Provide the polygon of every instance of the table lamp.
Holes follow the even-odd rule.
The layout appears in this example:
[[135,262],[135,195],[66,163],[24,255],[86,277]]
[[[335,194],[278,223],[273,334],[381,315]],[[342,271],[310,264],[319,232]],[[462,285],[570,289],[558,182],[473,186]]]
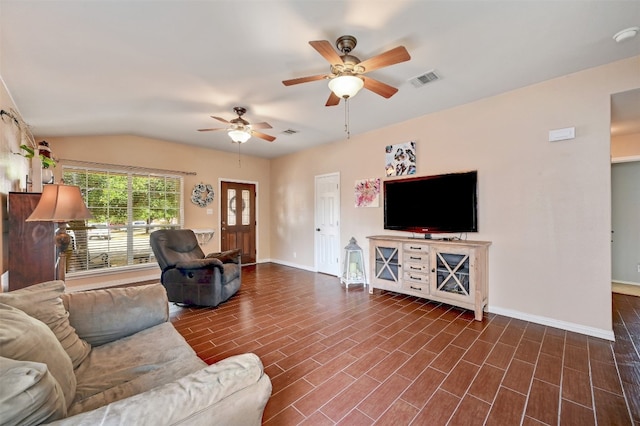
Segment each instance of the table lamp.
[[44,186],[42,194],[38,203],[33,211],[26,221],[46,221],[58,223],[58,229],[54,237],[57,250],[56,273],[57,280],[65,280],[66,266],[66,251],[69,246],[71,240],[70,236],[66,233],[67,222],[73,220],[82,220],[94,218],[84,203],[79,187],[77,186],[58,184],[49,184]]

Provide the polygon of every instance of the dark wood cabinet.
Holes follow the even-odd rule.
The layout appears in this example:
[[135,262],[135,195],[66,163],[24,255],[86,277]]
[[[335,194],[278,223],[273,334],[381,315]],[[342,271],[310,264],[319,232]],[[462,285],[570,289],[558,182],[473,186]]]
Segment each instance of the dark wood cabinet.
[[56,256],[54,240],[55,226],[53,222],[25,222],[35,208],[40,198],[41,193],[10,192],[8,197],[9,235],[8,249],[9,273],[9,291],[18,289],[42,282],[55,279],[55,268]]

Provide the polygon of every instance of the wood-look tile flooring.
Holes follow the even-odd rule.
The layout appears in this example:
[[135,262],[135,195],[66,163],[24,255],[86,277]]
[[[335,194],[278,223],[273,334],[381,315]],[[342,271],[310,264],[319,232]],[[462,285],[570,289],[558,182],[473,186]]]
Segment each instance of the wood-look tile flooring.
[[244,266],[241,290],[230,300],[216,308],[183,308],[171,305],[171,321],[204,361],[212,363],[234,354],[253,352],[260,356],[274,387],[263,417],[263,425],[446,425],[630,425],[640,421],[640,359],[637,352],[640,342],[640,298],[614,294],[614,323],[616,343],[493,314],[486,314],[483,322],[474,321],[472,312],[416,298],[378,290],[371,295],[361,286],[341,287],[338,278],[274,264]]

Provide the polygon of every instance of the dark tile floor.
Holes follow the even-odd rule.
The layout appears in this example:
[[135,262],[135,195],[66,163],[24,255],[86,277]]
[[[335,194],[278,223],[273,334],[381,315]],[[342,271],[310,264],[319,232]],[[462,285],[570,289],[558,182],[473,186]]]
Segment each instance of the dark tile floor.
[[243,267],[243,288],[231,299],[216,309],[171,307],[171,321],[205,362],[212,363],[234,354],[253,352],[260,356],[273,383],[273,392],[264,414],[263,425],[369,425],[373,424],[406,425],[630,425],[640,421],[640,358],[637,351],[640,341],[640,298],[614,294],[614,319],[615,343],[604,340],[493,314],[486,314],[483,322],[474,321],[472,312],[416,298],[378,290],[371,296],[361,285],[344,289],[338,278],[273,264]]

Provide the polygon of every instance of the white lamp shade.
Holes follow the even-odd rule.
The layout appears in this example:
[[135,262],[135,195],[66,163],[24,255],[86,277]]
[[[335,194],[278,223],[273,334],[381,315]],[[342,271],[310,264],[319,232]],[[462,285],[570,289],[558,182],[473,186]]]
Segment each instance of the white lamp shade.
[[355,96],[364,85],[364,81],[360,78],[356,76],[346,75],[340,76],[334,78],[329,81],[328,85],[331,91],[337,96],[341,98],[349,98]]
[[82,220],[94,218],[84,203],[79,186],[56,184],[44,185],[42,194],[36,207],[26,221],[40,221],[67,222],[73,220]]
[[243,143],[247,142],[250,138],[251,136],[250,132],[244,130],[238,129],[233,129],[228,131],[228,135],[229,135],[233,142],[239,143]]

